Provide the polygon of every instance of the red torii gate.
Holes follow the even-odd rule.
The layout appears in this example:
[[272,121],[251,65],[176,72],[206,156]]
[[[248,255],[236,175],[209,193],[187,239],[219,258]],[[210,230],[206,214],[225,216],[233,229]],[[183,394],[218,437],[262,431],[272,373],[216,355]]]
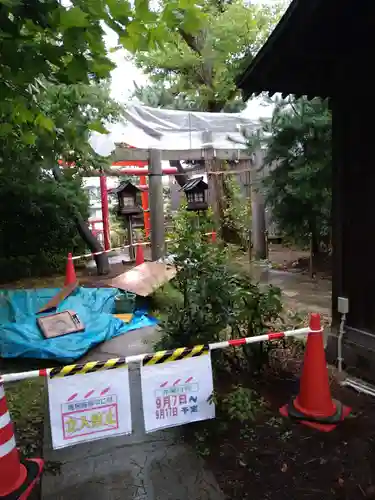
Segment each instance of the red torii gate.
[[[148,162],[140,160],[127,160],[123,161],[112,162],[112,166],[119,167],[134,167],[122,169],[117,172],[120,175],[132,175],[140,177],[140,183],[142,187],[141,200],[142,198],[142,207],[144,214],[144,224],[146,237],[149,236],[151,227],[150,223],[149,200],[147,177],[149,172],[148,168]],[[106,251],[111,249],[110,236],[109,213],[107,180],[105,173],[99,174],[100,181],[101,203],[103,230],[104,248]],[[167,167],[162,169],[163,174],[172,175],[176,173],[177,169],[174,167]],[[59,165],[64,166],[74,166],[74,162],[68,163],[58,160]],[[129,148],[136,149],[132,146],[127,147]],[[133,169],[137,166],[137,170]]]

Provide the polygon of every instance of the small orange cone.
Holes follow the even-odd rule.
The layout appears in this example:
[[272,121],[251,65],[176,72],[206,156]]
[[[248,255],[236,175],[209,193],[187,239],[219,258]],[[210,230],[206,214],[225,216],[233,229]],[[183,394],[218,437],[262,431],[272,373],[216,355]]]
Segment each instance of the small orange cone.
[[66,268],[66,275],[64,285],[65,286],[72,284],[77,282],[77,279],[73,262],[72,255],[71,253],[68,253],[68,256]]
[[29,496],[41,475],[44,463],[42,459],[35,459],[20,461],[19,453],[16,445],[13,428],[7,406],[3,384],[0,383],[0,468],[1,472],[0,477],[0,498],[6,500],[26,500]]
[[137,266],[144,263],[145,261],[144,256],[143,247],[138,241],[136,252],[136,266]]
[[331,395],[328,372],[324,348],[320,319],[320,314],[311,314],[310,321],[310,332],[308,336],[300,384],[300,391],[297,397],[293,399],[290,403],[280,408],[280,413],[284,416],[289,417],[298,421],[303,424],[321,431],[329,432],[335,428],[337,424],[350,414],[351,409],[332,399]]

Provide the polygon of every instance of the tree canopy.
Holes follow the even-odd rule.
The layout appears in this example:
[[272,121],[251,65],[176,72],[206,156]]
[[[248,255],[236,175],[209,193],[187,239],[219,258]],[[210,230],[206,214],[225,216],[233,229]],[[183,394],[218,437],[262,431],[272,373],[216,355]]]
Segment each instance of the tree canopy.
[[296,242],[307,244],[312,238],[316,253],[319,243],[328,241],[330,236],[331,190],[331,115],[327,102],[317,98],[310,101],[305,98],[296,99],[295,98],[277,100],[272,118],[264,122],[262,139],[267,149],[264,163],[270,170],[264,181],[267,204],[271,206],[273,216],[283,233]]
[[201,16],[199,6],[191,0],[176,0],[167,2],[156,12],[150,6],[148,0],[138,0],[134,3],[129,0],[72,0],[64,5],[58,0],[36,0],[29,2],[22,0],[7,0],[0,3],[1,32],[0,37],[1,46],[0,61],[0,94],[2,99],[0,105],[0,137],[14,144],[21,142],[27,144],[34,141],[34,130],[45,129],[51,133],[55,131],[53,122],[44,114],[39,105],[39,94],[43,87],[45,81],[55,84],[87,83],[109,77],[114,65],[107,54],[104,39],[106,25],[118,34],[121,45],[128,49],[146,50],[159,44],[165,25],[172,26],[182,25],[186,27],[199,26]]
[[[95,84],[55,85],[45,82],[38,95],[38,106],[45,117],[54,123],[55,133],[51,134],[48,130],[41,129],[29,144],[18,142],[16,147],[12,149],[10,140],[7,155],[7,161],[0,163],[0,196],[2,200],[0,207],[0,272],[3,279],[46,273],[59,270],[64,263],[68,251],[81,251],[85,249],[85,244],[77,235],[77,220],[88,220],[88,200],[82,190],[81,178],[76,171],[83,172],[87,165],[98,167],[105,165],[106,160],[94,154],[88,143],[88,137],[93,124],[98,128],[103,126],[105,121],[116,120],[121,117],[122,110],[120,106],[109,98],[109,87],[104,84]],[[76,168],[65,169],[58,184],[54,181],[51,170],[59,157],[69,161],[74,161]]]
[[[150,78],[152,84],[136,90],[136,95],[142,102],[155,103],[160,107],[166,103],[168,107],[172,107],[175,98],[175,107],[213,112],[228,111],[240,111],[245,106],[235,85],[235,79],[240,70],[245,54],[255,54],[262,45],[280,16],[281,5],[269,6],[260,6],[239,1],[202,0],[196,3],[200,10],[200,23],[194,26],[184,21],[182,14],[180,22],[165,22],[160,25],[160,36],[163,41],[147,52],[135,50],[134,61]],[[163,2],[163,6],[170,2]]]

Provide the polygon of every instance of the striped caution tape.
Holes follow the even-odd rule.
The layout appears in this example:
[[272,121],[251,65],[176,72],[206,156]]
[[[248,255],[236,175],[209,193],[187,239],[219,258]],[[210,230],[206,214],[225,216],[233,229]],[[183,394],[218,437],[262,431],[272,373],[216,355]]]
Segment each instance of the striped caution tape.
[[199,345],[189,348],[180,348],[173,350],[160,351],[152,354],[141,354],[107,360],[108,361],[94,361],[83,364],[77,364],[56,368],[45,368],[25,372],[0,374],[0,382],[11,382],[39,377],[63,377],[73,375],[91,373],[97,371],[106,370],[124,367],[131,363],[142,363],[143,366],[148,366],[205,355],[214,350],[242,346],[246,344],[251,344],[268,341],[276,341],[288,337],[292,337],[303,336],[316,333],[320,334],[324,331],[320,327],[315,329],[310,327],[296,329],[283,332],[271,332],[250,337],[226,340],[205,345]]
[[143,366],[148,366],[170,362],[199,356],[208,354],[209,350],[209,345],[198,345],[191,348],[179,348],[172,350],[159,351],[153,354],[147,355],[144,358],[142,362]]
[[88,362],[84,364],[78,364],[68,365],[61,367],[52,368],[49,372],[49,378],[65,377],[75,375],[79,375],[118,368],[127,366],[126,358],[122,357],[120,358],[116,358],[105,361],[96,361]]

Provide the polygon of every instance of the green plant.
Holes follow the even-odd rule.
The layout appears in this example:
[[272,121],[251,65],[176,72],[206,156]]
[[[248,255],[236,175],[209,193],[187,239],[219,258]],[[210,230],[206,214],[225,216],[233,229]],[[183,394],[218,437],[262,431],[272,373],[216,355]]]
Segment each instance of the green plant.
[[236,420],[243,423],[249,420],[255,420],[256,412],[262,407],[262,401],[255,391],[238,385],[227,395],[221,399],[220,404],[221,404],[221,408],[228,416],[230,420]]
[[[230,252],[219,243],[213,244],[206,234],[211,227],[210,213],[202,217],[181,209],[174,221],[174,231],[176,239],[172,251],[174,255],[177,274],[174,282],[182,297],[181,301],[170,304],[166,310],[166,318],[162,323],[163,335],[157,347],[168,349],[199,344],[206,344],[229,338],[251,336],[262,333],[270,328],[270,323],[279,317],[281,309],[280,290],[274,287],[268,287],[262,290],[258,284],[253,284],[248,277],[239,273],[230,262]],[[268,349],[258,347],[245,346],[242,354],[226,351],[222,356],[230,357],[239,369],[246,363],[250,369],[260,369],[267,361]],[[217,353],[216,359],[221,355]]]
[[30,166],[29,170],[13,164],[12,171],[17,175],[8,175],[8,169],[0,169],[0,194],[2,201],[0,205],[0,275],[2,281],[6,281],[26,277],[51,274],[63,270],[68,252],[84,253],[86,247],[78,234],[74,223],[69,216],[72,207],[76,210],[86,219],[88,214],[88,203],[87,198],[80,185],[80,179],[68,179],[63,183],[59,185],[46,174],[38,175],[38,170]]
[[237,235],[240,239],[239,243],[244,250],[247,250],[250,243],[251,213],[251,206],[250,199],[246,198],[242,192],[239,184],[234,175],[228,175],[223,181],[223,186],[225,195],[226,207],[224,210],[224,216],[223,227]]
[[322,246],[329,246],[331,226],[331,203],[332,161],[331,149],[332,133],[332,122],[328,102],[317,98],[310,100],[303,97],[298,99],[290,97],[286,99],[276,99],[272,118],[263,122],[263,131],[248,140],[250,150],[254,150],[254,145],[260,140],[266,147],[265,165],[270,169],[263,181],[267,204],[272,208],[272,216],[289,240],[303,246],[311,246],[313,255],[318,255]]

